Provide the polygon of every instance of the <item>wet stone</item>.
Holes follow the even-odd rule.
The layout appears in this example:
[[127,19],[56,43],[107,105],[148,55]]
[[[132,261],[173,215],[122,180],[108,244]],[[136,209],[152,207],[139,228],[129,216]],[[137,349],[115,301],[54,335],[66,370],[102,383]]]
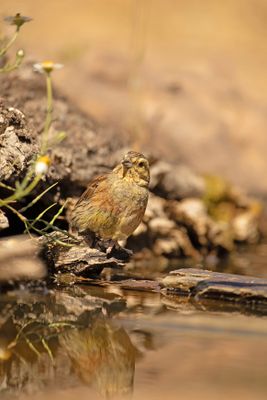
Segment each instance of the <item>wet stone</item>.
[[163,290],[170,293],[184,293],[198,301],[203,298],[210,298],[222,301],[239,302],[245,302],[253,304],[255,302],[264,303],[267,307],[267,280],[265,279],[250,277],[246,276],[229,274],[212,272],[207,270],[199,270],[191,268],[186,269],[182,269],[170,272],[166,277],[162,279]]
[[38,244],[26,235],[21,235],[0,240],[0,282],[27,280],[36,280],[45,278],[47,271],[43,262],[38,255]]

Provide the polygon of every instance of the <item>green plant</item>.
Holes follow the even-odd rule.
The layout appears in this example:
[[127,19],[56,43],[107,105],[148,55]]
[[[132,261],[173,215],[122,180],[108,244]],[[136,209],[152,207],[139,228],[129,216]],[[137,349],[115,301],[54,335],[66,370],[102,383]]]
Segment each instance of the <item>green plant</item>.
[[[26,232],[33,231],[41,235],[48,236],[48,231],[51,230],[58,232],[69,238],[70,236],[67,231],[62,230],[54,226],[55,221],[62,213],[66,203],[63,204],[52,218],[47,222],[43,217],[47,212],[57,205],[57,203],[53,203],[41,212],[38,216],[33,219],[29,219],[22,214],[35,204],[50,190],[58,184],[56,183],[51,185],[40,193],[36,195],[34,199],[24,207],[18,210],[13,205],[33,192],[33,191],[48,171],[51,161],[48,153],[50,149],[65,138],[65,132],[58,132],[50,139],[50,130],[52,122],[53,104],[53,100],[52,81],[51,74],[53,70],[61,68],[62,64],[56,64],[50,61],[34,64],[34,69],[44,74],[46,78],[47,102],[46,116],[43,130],[40,139],[40,152],[33,160],[26,173],[25,177],[21,182],[17,181],[14,188],[0,182],[0,186],[12,192],[8,197],[0,200],[0,206],[8,209],[14,213],[24,224]],[[65,246],[68,244],[54,237],[54,240]],[[43,225],[42,230],[36,226],[37,223]]]
[[[18,13],[14,16],[9,16],[4,18],[5,21],[11,25],[15,25],[16,29],[14,33],[9,40],[1,40],[2,44],[0,47],[0,61],[6,54],[8,50],[9,50],[16,40],[19,34],[21,28],[25,23],[29,22],[33,19],[32,18],[20,15],[20,13]],[[23,60],[25,55],[24,51],[20,48],[16,53],[16,57],[14,62],[6,62],[6,64],[0,68],[0,72],[4,73],[5,72],[9,72],[19,67]]]

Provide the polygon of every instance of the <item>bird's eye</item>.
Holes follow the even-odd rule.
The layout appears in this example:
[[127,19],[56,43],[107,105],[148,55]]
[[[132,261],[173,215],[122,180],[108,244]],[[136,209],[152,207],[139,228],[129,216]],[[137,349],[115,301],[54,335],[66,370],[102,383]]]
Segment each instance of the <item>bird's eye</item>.
[[142,168],[145,167],[145,162],[144,161],[140,161],[138,164],[138,166]]

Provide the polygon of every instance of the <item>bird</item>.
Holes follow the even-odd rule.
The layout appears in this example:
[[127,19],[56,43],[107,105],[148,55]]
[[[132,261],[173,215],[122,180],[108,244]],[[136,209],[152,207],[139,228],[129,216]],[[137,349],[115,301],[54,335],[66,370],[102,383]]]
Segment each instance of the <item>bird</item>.
[[133,151],[129,151],[124,156],[119,164],[111,171],[95,178],[91,181],[85,191],[78,200],[71,214],[71,224],[72,232],[75,232],[91,240],[90,245],[95,247],[96,241],[107,243],[106,252],[111,252],[113,248],[121,248],[119,242],[123,241],[125,243],[127,239],[135,230],[142,221],[148,202],[150,173],[148,160],[143,154]]
[[91,314],[90,321],[90,326],[82,327],[79,329],[69,329],[64,331],[60,336],[59,341],[61,349],[67,356],[70,360],[75,374],[87,385],[93,387],[104,399],[108,399],[120,396],[130,395],[133,391],[133,387],[135,367],[135,358],[138,350],[132,343],[130,338],[124,328],[118,326],[108,319],[98,314],[95,319]]

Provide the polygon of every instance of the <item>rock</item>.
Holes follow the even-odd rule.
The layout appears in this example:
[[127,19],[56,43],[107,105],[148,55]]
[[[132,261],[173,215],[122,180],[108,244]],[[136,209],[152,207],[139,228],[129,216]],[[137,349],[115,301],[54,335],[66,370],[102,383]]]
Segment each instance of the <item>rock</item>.
[[2,210],[0,208],[0,230],[5,229],[9,227],[9,223],[7,218]]
[[233,235],[231,227],[229,225],[222,222],[213,220],[208,213],[208,209],[201,199],[189,198],[178,202],[172,201],[174,202],[169,203],[168,212],[171,217],[179,224],[183,225],[187,230],[189,235],[194,243],[202,248],[215,247],[220,247],[228,251],[233,250]]
[[[99,275],[104,268],[122,267],[125,264],[120,260],[114,257],[110,257],[105,253],[95,248],[91,248],[83,241],[76,241],[57,232],[54,232],[45,237],[40,237],[39,240],[43,247],[43,256],[48,263],[52,272],[56,274],[64,272],[70,272],[76,275],[85,276]],[[66,246],[63,245],[65,241]]]
[[150,193],[149,199],[147,207],[144,218],[144,220],[146,223],[153,219],[153,218],[160,217],[166,218],[166,214],[164,210],[166,205],[166,200],[158,196],[156,196],[152,193]]
[[167,276],[162,279],[162,285],[167,291],[187,294],[194,298],[197,302],[201,298],[205,297],[217,299],[221,301],[229,301],[242,302],[246,301],[251,302],[259,302],[264,303],[267,307],[267,280],[264,279],[246,276],[212,272],[208,270],[200,270],[192,268],[171,271]]
[[0,240],[0,282],[23,280],[35,280],[44,278],[47,272],[44,264],[38,256],[39,247],[34,239],[30,239],[27,235],[22,235]]
[[166,217],[156,217],[149,222],[149,228],[153,234],[153,235],[158,236],[169,236],[167,235],[171,232],[170,231],[176,228],[176,226],[175,222],[171,220]]
[[165,198],[170,199],[182,199],[188,197],[199,197],[203,195],[205,188],[205,182],[203,178],[192,171],[191,169],[184,165],[178,164],[170,164],[163,161],[159,161],[151,165],[151,186],[152,190],[161,195]]
[[232,224],[234,235],[235,240],[242,242],[246,241],[250,243],[256,243],[259,237],[258,220],[258,219],[255,215],[251,210],[248,210],[238,215],[233,219]]
[[193,246],[185,230],[181,228],[182,229],[176,229],[175,231],[171,231],[168,236],[156,239],[154,246],[154,250],[155,254],[160,255],[164,255],[172,258],[177,257],[185,256],[192,257],[198,260],[201,258],[199,253]]
[[6,181],[15,176],[19,176],[23,173],[38,150],[37,140],[32,133],[31,128],[27,122],[23,113],[19,110],[12,107],[8,107],[3,104],[3,102],[0,102],[0,120],[2,121],[0,125],[0,158],[1,162],[0,177],[0,181]]

